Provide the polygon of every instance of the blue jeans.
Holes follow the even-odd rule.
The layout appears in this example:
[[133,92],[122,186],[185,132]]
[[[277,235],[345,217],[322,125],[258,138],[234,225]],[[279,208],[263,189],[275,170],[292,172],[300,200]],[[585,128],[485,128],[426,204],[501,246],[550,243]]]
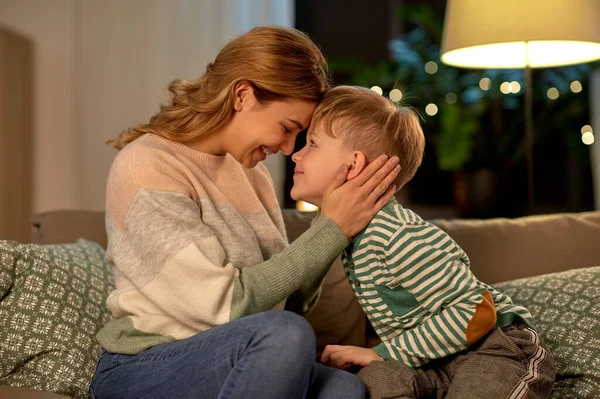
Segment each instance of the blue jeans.
[[315,359],[315,335],[309,323],[302,317],[290,312],[273,310],[245,317],[211,329],[186,339],[157,345],[137,355],[125,355],[102,352],[90,388],[91,397],[96,399],[137,398],[244,398],[261,399],[324,398],[365,399],[365,389],[363,383],[353,374],[317,363]]

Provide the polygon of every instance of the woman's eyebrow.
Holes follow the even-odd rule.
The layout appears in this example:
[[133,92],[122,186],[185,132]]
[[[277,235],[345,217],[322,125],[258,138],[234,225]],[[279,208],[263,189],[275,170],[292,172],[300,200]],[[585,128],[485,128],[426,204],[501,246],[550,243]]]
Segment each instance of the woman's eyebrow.
[[298,127],[299,130],[304,130],[304,128],[302,124],[298,121],[293,119],[287,118],[286,119],[286,120],[294,124]]

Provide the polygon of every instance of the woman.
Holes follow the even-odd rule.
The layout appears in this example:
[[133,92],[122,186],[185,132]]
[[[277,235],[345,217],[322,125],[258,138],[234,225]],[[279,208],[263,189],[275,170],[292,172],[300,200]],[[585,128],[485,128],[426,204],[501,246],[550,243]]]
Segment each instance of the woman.
[[172,99],[146,125],[126,130],[110,143],[120,150],[109,173],[106,205],[108,242],[107,259],[112,266],[116,288],[106,301],[114,316],[97,336],[104,349],[90,388],[95,398],[247,398],[364,397],[364,386],[354,375],[315,363],[315,333],[302,317],[283,309],[287,298],[293,294],[299,311],[307,311],[316,299],[319,285],[331,262],[393,194],[393,187],[388,188],[397,173],[397,160],[378,159],[360,178],[344,184],[347,168],[341,166],[337,181],[324,200],[321,215],[301,237],[288,247],[283,221],[269,174],[260,161],[279,151],[291,155],[297,134],[309,125],[315,106],[329,87],[325,58],[311,40],[297,30],[262,26],[237,38],[225,46],[197,81],[174,81],[169,87]]

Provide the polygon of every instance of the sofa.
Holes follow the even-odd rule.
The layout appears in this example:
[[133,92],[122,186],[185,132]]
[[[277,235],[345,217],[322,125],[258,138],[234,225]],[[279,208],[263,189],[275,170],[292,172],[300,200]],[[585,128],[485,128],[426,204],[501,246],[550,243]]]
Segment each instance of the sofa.
[[[95,338],[96,331],[111,317],[103,302],[114,285],[104,257],[106,241],[103,212],[55,211],[36,215],[32,220],[32,243],[0,241],[0,398],[85,398],[100,350]],[[479,279],[511,295],[514,301],[528,307],[533,314],[540,333],[554,355],[558,372],[552,398],[600,398],[600,269],[600,211],[524,217],[513,219],[463,220],[431,220],[435,224],[449,233],[470,257],[472,270]],[[328,344],[374,346],[378,340],[354,296],[338,258],[326,276],[318,303],[306,317],[316,331],[318,353]],[[283,209],[285,224],[289,240],[293,241],[309,226],[314,214]]]

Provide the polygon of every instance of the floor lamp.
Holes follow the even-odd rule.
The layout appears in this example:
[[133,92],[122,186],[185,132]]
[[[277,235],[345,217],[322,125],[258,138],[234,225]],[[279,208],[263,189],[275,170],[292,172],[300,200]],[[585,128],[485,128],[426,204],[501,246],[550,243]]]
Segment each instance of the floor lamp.
[[524,69],[524,108],[526,155],[528,190],[528,207],[531,214],[534,205],[533,162],[534,131],[532,109],[532,68],[551,67],[578,64],[600,59],[600,0],[447,0],[440,61],[451,66],[467,68],[504,69]]

